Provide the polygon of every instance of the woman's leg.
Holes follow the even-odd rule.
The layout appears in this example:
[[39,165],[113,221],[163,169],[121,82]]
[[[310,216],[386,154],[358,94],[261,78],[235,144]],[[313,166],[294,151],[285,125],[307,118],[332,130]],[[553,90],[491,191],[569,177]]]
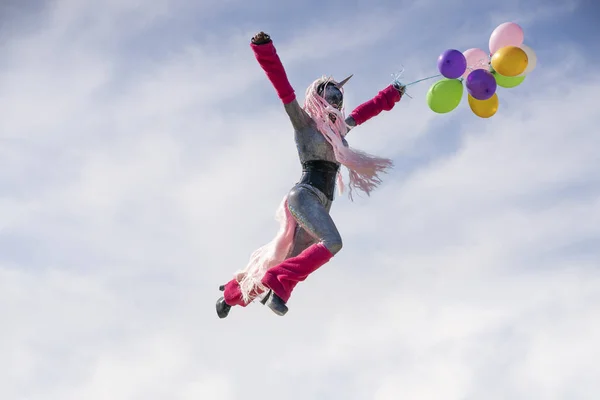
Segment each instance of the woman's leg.
[[[222,313],[226,316],[230,307],[233,306],[237,306],[246,307],[249,303],[244,301],[238,281],[235,278],[230,280],[227,284],[221,286],[220,290],[224,292],[223,297],[219,299],[218,307],[223,309]],[[297,256],[303,251],[316,242],[314,235],[308,232],[298,224],[294,233],[294,242],[287,258]],[[264,293],[257,287],[252,295],[252,300]]]
[[283,315],[287,310],[284,303],[288,301],[297,283],[305,280],[308,276],[330,260],[336,254],[342,249],[342,239],[329,213],[329,204],[327,200],[320,192],[302,185],[298,185],[290,193],[288,199],[289,210],[300,226],[314,238],[315,242],[297,255],[289,258],[268,270],[262,280],[263,285],[272,290],[275,295],[268,299],[268,304],[276,313]]

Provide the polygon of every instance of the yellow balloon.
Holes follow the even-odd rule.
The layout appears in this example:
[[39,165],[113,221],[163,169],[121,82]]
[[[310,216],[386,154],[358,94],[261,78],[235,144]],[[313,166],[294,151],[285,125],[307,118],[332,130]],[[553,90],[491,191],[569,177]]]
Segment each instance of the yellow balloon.
[[525,71],[529,62],[527,54],[523,49],[515,46],[507,46],[500,49],[495,53],[493,55],[491,59],[491,64],[495,71],[504,76],[509,77],[513,77],[517,76]]
[[489,118],[496,114],[499,106],[499,100],[496,92],[492,97],[486,100],[478,100],[474,98],[469,94],[468,97],[468,102],[470,107],[474,114],[482,118]]

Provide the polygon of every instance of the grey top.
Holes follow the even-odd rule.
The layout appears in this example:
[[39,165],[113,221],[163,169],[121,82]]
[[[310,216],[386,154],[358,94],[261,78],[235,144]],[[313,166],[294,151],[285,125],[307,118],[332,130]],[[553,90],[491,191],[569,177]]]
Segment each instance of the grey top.
[[[293,127],[295,135],[295,140],[301,164],[306,161],[317,160],[329,161],[340,165],[336,160],[333,148],[324,136],[317,129],[316,124],[304,109],[299,104],[296,99],[291,102],[283,105],[289,117]],[[350,116],[346,118],[346,124],[350,126],[355,126],[354,119]],[[348,145],[345,139],[343,139],[344,146]]]

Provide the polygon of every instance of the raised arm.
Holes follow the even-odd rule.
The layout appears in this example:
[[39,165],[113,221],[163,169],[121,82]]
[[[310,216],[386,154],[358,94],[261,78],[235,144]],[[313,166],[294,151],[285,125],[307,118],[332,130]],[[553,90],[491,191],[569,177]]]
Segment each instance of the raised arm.
[[368,101],[363,103],[354,109],[346,119],[346,123],[350,128],[360,125],[384,111],[389,111],[394,107],[396,103],[400,101],[405,90],[405,87],[394,84],[392,84],[379,92],[375,97]]
[[258,62],[272,84],[278,96],[284,105],[284,107],[289,116],[292,123],[295,127],[300,127],[308,123],[308,117],[297,102],[295,92],[289,81],[284,67],[278,55],[275,47],[269,35],[263,32],[259,32],[252,38],[251,47]]

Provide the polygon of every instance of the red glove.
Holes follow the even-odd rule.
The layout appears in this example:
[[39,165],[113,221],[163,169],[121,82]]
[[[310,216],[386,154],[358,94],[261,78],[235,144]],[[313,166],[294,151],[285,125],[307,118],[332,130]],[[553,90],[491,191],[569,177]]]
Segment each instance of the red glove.
[[274,87],[279,97],[285,105],[291,102],[296,98],[294,90],[289,82],[284,68],[274,46],[272,41],[267,42],[269,43],[259,44],[250,43],[257,60]]

